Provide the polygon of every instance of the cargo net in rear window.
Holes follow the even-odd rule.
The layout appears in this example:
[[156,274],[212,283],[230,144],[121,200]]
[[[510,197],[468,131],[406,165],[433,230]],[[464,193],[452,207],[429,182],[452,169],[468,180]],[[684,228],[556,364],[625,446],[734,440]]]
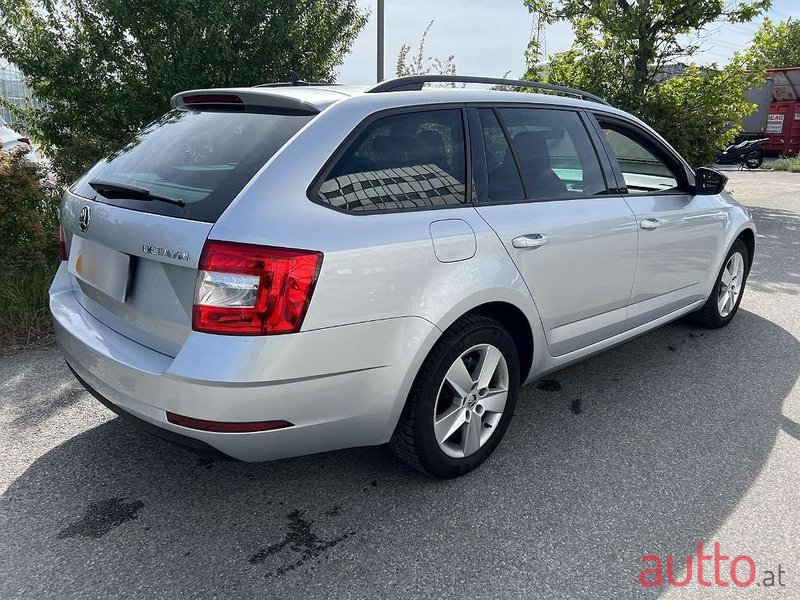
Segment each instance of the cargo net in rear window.
[[337,208],[352,211],[363,211],[386,210],[463,204],[465,200],[465,185],[440,167],[434,164],[426,164],[373,171],[367,171],[343,175],[327,180],[320,187],[319,196],[326,203]]

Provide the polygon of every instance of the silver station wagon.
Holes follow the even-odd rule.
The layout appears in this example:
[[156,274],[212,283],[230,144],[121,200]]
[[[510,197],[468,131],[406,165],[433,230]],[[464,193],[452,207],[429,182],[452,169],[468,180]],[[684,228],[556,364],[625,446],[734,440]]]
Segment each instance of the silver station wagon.
[[[685,315],[708,327],[726,326],[737,312],[755,249],[755,228],[748,211],[724,191],[726,177],[707,168],[693,169],[649,126],[588,93],[536,83],[456,76],[420,76],[387,81],[369,89],[299,82],[245,88],[193,90],[172,97],[173,110],[145,128],[130,143],[96,165],[64,194],[61,207],[62,262],[49,294],[59,347],[79,381],[109,408],[161,436],[198,451],[250,462],[357,446],[389,444],[402,460],[433,477],[452,478],[481,465],[500,443],[512,417],[520,385]],[[544,93],[426,87],[426,83],[455,81],[532,88]]]

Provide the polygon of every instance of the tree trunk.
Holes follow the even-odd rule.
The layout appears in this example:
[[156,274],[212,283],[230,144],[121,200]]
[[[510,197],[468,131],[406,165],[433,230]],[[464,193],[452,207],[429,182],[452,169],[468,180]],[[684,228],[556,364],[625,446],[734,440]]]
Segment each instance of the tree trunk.
[[649,86],[651,78],[649,69],[654,56],[654,48],[653,41],[647,33],[643,31],[639,33],[638,42],[638,46],[636,50],[634,62],[634,75],[632,85],[632,96],[634,102],[641,102],[646,91]]

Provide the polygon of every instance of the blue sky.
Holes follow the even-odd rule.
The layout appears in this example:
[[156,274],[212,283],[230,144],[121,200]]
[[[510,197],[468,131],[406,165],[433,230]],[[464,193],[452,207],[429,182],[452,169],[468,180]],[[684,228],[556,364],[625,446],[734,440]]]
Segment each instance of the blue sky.
[[[386,76],[393,77],[398,51],[405,41],[415,48],[424,29],[431,20],[436,19],[427,39],[426,56],[445,57],[454,53],[458,74],[469,75],[503,76],[506,71],[511,71],[511,76],[521,75],[524,70],[524,51],[531,33],[532,18],[521,0],[386,0]],[[371,19],[355,43],[351,52],[340,69],[339,82],[354,84],[368,84],[375,81],[376,0],[359,0],[360,6],[371,9]],[[754,22],[745,24],[719,24],[709,28],[704,36],[702,53],[696,57],[702,63],[725,62],[734,51],[746,45],[758,25]],[[547,27],[546,33],[547,51],[551,53],[568,49],[572,41],[571,29],[568,24],[561,23]],[[789,17],[800,18],[800,2],[796,0],[774,0],[769,17],[776,21]]]

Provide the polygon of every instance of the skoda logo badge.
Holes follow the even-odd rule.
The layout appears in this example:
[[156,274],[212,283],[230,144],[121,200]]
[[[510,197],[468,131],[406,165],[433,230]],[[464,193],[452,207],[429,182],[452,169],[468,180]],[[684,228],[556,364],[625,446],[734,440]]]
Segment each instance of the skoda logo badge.
[[91,216],[90,210],[89,206],[84,206],[81,210],[78,222],[81,232],[86,232],[88,228]]

